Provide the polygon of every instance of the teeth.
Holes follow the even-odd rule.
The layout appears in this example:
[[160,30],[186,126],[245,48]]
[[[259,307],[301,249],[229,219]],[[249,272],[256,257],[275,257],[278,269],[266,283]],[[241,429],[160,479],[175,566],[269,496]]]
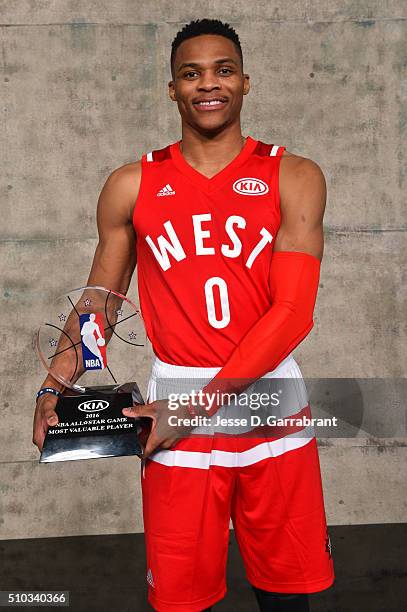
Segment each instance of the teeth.
[[214,105],[218,105],[224,102],[220,101],[221,100],[212,100],[214,101],[202,102],[197,103],[200,105],[207,105],[205,106]]

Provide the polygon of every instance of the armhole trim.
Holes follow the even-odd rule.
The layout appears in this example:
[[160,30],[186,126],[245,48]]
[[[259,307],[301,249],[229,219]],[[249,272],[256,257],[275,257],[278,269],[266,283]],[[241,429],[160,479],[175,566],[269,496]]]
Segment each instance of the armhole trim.
[[145,181],[145,172],[146,156],[147,155],[143,154],[141,160],[141,172],[139,189],[137,197],[134,203],[132,218],[132,222],[133,228],[137,237],[136,225],[135,220],[136,214],[140,207],[141,203],[141,196],[143,188]]
[[286,147],[278,145],[273,145],[270,152],[270,156],[280,157],[283,153]]
[[281,204],[280,181],[280,173],[281,161],[283,152],[285,149],[285,147],[279,147],[279,151],[276,155],[276,160],[275,164],[276,168],[276,172],[277,194],[278,211],[279,219],[279,226],[280,228],[282,216],[281,211]]

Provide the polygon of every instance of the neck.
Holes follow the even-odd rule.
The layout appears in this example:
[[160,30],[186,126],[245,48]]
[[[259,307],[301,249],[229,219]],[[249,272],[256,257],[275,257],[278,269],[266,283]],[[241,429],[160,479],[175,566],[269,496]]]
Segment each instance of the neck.
[[216,134],[204,134],[193,129],[189,126],[183,124],[182,129],[182,140],[180,144],[180,150],[187,162],[194,167],[215,167],[234,158],[238,155],[245,143],[245,138],[242,136],[240,123],[223,130]]

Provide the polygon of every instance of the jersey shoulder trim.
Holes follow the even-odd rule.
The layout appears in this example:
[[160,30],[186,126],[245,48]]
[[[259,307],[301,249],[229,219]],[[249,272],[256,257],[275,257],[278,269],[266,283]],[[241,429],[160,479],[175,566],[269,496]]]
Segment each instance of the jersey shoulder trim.
[[268,144],[258,141],[258,142],[252,154],[264,157],[278,157],[282,155],[286,147],[280,145],[272,144]]
[[168,146],[158,150],[154,150],[147,153],[142,156],[143,161],[148,162],[162,162],[171,158],[170,151],[170,145],[166,145]]

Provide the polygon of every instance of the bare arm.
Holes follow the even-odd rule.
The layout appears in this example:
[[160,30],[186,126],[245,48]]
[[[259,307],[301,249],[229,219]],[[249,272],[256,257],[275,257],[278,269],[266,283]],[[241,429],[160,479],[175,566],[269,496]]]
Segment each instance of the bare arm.
[[289,154],[281,159],[280,177],[281,223],[274,247],[274,251],[297,251],[310,253],[322,261],[324,244],[323,233],[323,219],[326,203],[326,184],[324,176],[319,166],[312,160]]
[[[100,286],[115,290],[126,295],[136,264],[136,238],[132,223],[132,216],[139,189],[141,178],[141,162],[135,162],[124,166],[114,171],[107,180],[100,194],[97,207],[97,225],[99,238],[89,276],[86,284]],[[49,394],[44,394],[37,402],[34,418],[33,431],[33,442],[41,450],[48,426],[56,424],[58,420],[54,409],[58,398]],[[51,365],[63,376],[73,370],[70,360],[72,358],[71,351],[60,352]],[[42,386],[49,386],[63,390],[63,386],[50,376],[47,376]],[[65,328],[69,336],[69,327],[78,316],[70,312]],[[79,378],[82,372],[78,370],[75,380]]]
[[126,295],[136,264],[135,242],[136,238],[132,223],[132,216],[135,202],[137,198],[141,176],[141,165],[139,161],[122,167],[112,173],[107,180],[100,194],[97,209],[97,223],[99,239],[88,280],[86,285],[102,285]]

